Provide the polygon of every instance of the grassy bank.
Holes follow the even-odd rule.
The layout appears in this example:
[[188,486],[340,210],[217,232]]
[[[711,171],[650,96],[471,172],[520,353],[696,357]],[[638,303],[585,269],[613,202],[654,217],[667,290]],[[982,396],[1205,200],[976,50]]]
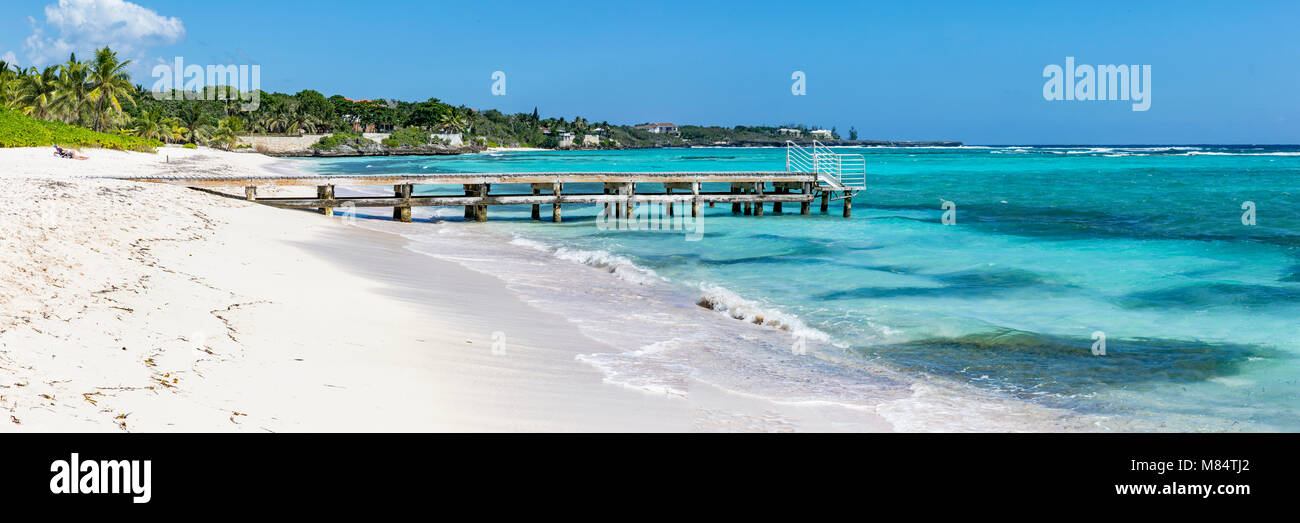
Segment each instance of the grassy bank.
[[0,109],[0,147],[35,147],[59,145],[64,147],[87,148],[97,148],[144,152],[153,152],[163,144],[158,140],[96,132],[80,127],[59,122],[31,118],[9,109]]

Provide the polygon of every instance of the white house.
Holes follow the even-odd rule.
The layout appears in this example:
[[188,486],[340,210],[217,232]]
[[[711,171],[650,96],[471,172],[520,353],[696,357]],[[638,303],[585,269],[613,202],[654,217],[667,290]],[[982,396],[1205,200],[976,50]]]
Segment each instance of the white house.
[[570,147],[574,145],[575,134],[573,132],[561,131],[557,131],[558,143],[557,147]]
[[675,135],[679,134],[677,126],[672,123],[663,122],[661,123],[653,123],[635,126],[636,129],[642,129],[654,134],[668,134]]
[[831,130],[819,129],[809,131],[811,136],[815,138],[830,139],[832,138],[832,134]]
[[799,137],[802,135],[802,131],[798,129],[786,128],[781,128],[777,130],[779,134],[783,135],[787,135],[795,137]]

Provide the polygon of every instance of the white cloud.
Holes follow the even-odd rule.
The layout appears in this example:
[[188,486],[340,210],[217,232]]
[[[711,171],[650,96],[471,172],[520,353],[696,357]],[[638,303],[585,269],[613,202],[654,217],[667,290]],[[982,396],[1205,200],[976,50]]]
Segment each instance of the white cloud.
[[0,55],[0,61],[4,61],[11,65],[17,65],[17,58],[12,51],[7,51],[2,55]]
[[[152,46],[176,43],[186,35],[181,19],[163,16],[152,10],[124,0],[60,0],[57,4],[47,5],[44,10],[45,21],[42,26],[34,17],[27,17],[33,32],[25,41],[24,48],[30,60],[37,64],[62,61],[72,52],[87,53],[96,48],[107,45],[124,57],[139,59],[145,49]],[[55,34],[47,36],[47,30]]]

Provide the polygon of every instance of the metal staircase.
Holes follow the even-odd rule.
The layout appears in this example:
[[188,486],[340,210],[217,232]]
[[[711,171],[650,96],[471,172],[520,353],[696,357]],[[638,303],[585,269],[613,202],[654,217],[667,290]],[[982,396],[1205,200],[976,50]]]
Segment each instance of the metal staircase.
[[815,139],[809,149],[790,141],[786,142],[787,151],[786,170],[794,172],[816,173],[819,189],[832,192],[842,192],[849,196],[866,189],[866,166],[865,157],[861,154],[846,154],[836,153]]

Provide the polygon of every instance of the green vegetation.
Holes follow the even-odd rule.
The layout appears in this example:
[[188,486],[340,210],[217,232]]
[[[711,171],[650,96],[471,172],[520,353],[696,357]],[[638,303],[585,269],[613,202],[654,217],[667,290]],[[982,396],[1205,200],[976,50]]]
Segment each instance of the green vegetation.
[[390,147],[415,147],[428,145],[430,141],[430,133],[418,127],[408,127],[393,132],[390,136],[382,141],[383,145]]
[[355,147],[373,144],[376,142],[363,137],[361,133],[352,131],[342,131],[322,138],[310,147],[313,149],[324,150],[329,150],[337,148],[344,145]]
[[163,145],[160,141],[149,138],[102,133],[60,122],[36,119],[8,109],[0,109],[0,147],[37,147],[58,145],[77,148],[100,148],[144,152],[155,152],[155,148]]
[[[313,146],[320,150],[343,144],[364,145],[371,142],[361,137],[360,132],[392,132],[383,144],[390,147],[411,147],[447,141],[430,138],[430,134],[460,133],[464,142],[494,146],[557,147],[572,134],[572,145],[564,141],[565,147],[643,147],[783,142],[787,139],[811,140],[810,127],[790,124],[783,129],[770,126],[711,127],[682,125],[675,134],[657,134],[631,126],[589,121],[585,118],[542,118],[536,107],[529,113],[505,114],[495,109],[479,111],[463,106],[453,106],[433,97],[421,102],[386,100],[351,100],[340,95],[327,96],[311,89],[295,93],[241,92],[230,86],[209,86],[201,93],[178,91],[154,93],[132,83],[126,68],[130,63],[107,47],[96,50],[91,60],[79,61],[74,53],[65,63],[40,69],[21,69],[0,60],[0,105],[36,119],[61,122],[116,135],[130,135],[152,141],[206,145],[230,149],[240,148],[239,136],[249,134],[296,136],[303,134],[334,133]],[[252,111],[243,111],[241,106],[255,98],[258,102]],[[587,136],[595,136],[595,146],[586,143]],[[850,139],[858,136],[855,128],[850,130]]]
[[220,121],[217,126],[212,132],[210,143],[211,145],[229,150],[235,149],[238,142],[238,137],[244,134],[245,128],[244,121],[240,118],[233,116],[228,116]]

